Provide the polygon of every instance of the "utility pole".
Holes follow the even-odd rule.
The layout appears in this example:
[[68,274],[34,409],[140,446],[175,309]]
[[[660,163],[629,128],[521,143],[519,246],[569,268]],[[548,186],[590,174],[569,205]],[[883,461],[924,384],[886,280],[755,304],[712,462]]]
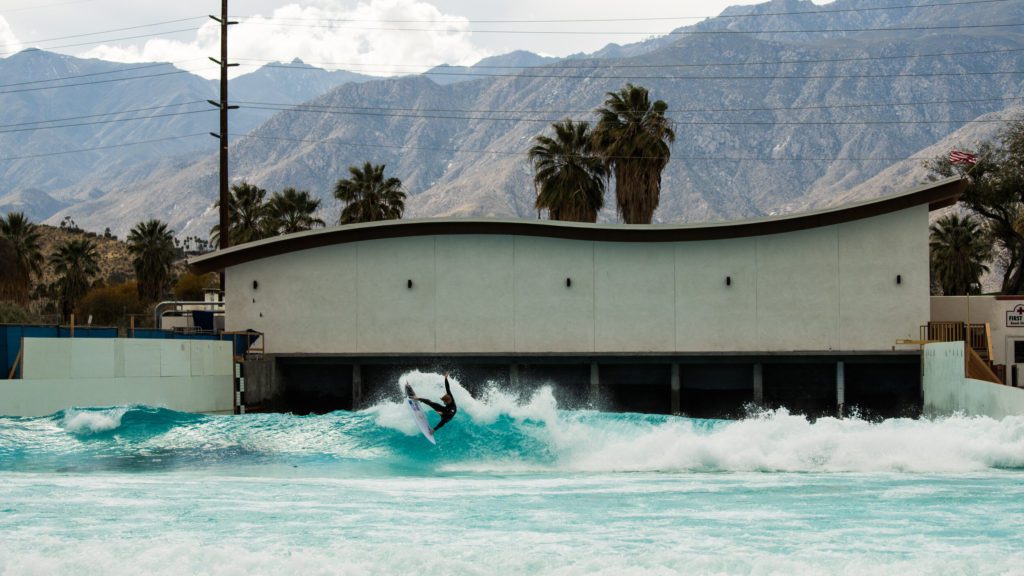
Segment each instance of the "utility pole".
[[[238,22],[228,20],[228,0],[221,0],[221,18],[211,15],[210,18],[220,23],[221,27],[221,48],[220,59],[209,58],[220,66],[220,101],[208,100],[208,102],[220,110],[220,126],[219,133],[210,133],[220,141],[219,200],[219,248],[224,249],[230,246],[229,190],[228,145],[229,138],[228,125],[228,111],[239,107],[228,105],[228,67],[239,65],[228,63],[228,26]],[[222,290],[224,274],[222,272],[221,278]]]

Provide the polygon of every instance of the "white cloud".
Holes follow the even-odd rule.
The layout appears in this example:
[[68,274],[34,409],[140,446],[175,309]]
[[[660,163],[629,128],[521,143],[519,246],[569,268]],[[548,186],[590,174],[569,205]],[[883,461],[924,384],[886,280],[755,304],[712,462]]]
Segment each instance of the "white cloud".
[[22,50],[24,47],[13,32],[7,21],[0,15],[0,58]]
[[[258,15],[244,18],[229,30],[229,60],[243,64],[231,71],[234,75],[250,71],[268,61],[288,61],[297,57],[310,64],[329,69],[343,69],[377,75],[394,75],[420,72],[439,63],[472,64],[488,54],[471,42],[470,22],[462,17],[445,15],[432,4],[414,0],[371,0],[346,9],[340,0],[323,0],[312,5],[291,4],[274,9],[269,17]],[[166,39],[153,39],[141,46],[123,45],[102,45],[88,51],[84,56],[124,62],[170,61],[210,79],[219,75],[215,65],[205,59],[209,56],[219,57],[220,25],[212,20],[198,29],[194,40],[185,42]],[[408,31],[409,28],[430,29],[426,31]],[[401,23],[394,20],[417,21],[413,23]]]

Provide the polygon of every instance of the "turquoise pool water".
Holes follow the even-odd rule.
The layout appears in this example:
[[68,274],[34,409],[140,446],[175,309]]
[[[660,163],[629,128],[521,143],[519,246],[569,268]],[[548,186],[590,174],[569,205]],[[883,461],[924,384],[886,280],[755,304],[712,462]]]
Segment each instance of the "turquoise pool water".
[[[671,417],[558,410],[548,388],[526,399],[495,392],[474,400],[454,386],[461,413],[439,434],[436,448],[421,438],[395,387],[395,395],[366,410],[305,417],[275,414],[222,417],[195,415],[142,406],[67,410],[44,418],[0,418],[0,574],[915,574],[1024,574],[1024,418],[862,421],[821,419],[814,423],[782,411],[754,414],[742,421],[711,421]],[[439,397],[442,384],[438,375],[416,373],[405,376],[422,396]]]

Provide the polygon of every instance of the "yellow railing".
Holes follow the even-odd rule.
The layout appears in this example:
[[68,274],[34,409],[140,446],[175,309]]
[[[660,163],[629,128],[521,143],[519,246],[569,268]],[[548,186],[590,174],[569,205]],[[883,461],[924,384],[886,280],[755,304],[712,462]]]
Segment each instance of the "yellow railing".
[[921,341],[938,342],[946,342],[963,341],[968,343],[970,348],[987,360],[992,360],[991,330],[988,323],[969,325],[963,322],[953,322],[943,321],[941,322],[930,322],[926,325],[920,327],[920,337]]

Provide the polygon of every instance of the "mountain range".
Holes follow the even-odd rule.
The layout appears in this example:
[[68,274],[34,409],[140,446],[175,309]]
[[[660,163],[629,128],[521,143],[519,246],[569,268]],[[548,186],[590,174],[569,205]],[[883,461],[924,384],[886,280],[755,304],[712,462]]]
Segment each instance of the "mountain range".
[[[763,4],[729,8],[720,16],[644,42],[556,60],[521,52],[485,60],[472,67],[436,67],[421,75],[383,79],[323,70],[298,62],[271,65],[233,80],[231,99],[242,107],[232,113],[231,180],[252,182],[273,191],[292,185],[325,199],[323,219],[335,222],[340,208],[330,195],[336,180],[347,175],[347,167],[368,161],[387,164],[387,174],[403,180],[409,217],[463,215],[535,218],[532,170],[525,155],[533,138],[561,118],[591,119],[607,93],[631,82],[649,88],[652,97],[666,101],[677,132],[655,221],[690,222],[742,218],[808,209],[902,190],[920,182],[922,159],[942,152],[945,147],[989,138],[1020,110],[1024,64],[1024,2],[953,2],[938,6],[928,0],[893,3],[876,0],[840,0],[822,7],[802,0],[775,0]],[[215,84],[165,64],[125,65],[29,51],[1,60],[0,207],[32,202],[36,216],[55,223],[68,214],[82,227],[120,234],[136,222],[154,216],[165,220],[180,234],[206,236],[215,219],[218,166],[215,147],[216,113],[204,100],[216,97]],[[138,113],[154,118],[42,130],[11,130],[52,125],[26,123],[87,115],[64,124],[133,117]],[[80,83],[146,74],[147,79],[18,92],[9,91],[50,86],[39,79],[77,77],[60,83]],[[121,144],[185,134],[196,135],[136,146]],[[41,156],[73,148],[94,148],[91,152]],[[600,219],[615,222],[614,211],[606,208]]]

